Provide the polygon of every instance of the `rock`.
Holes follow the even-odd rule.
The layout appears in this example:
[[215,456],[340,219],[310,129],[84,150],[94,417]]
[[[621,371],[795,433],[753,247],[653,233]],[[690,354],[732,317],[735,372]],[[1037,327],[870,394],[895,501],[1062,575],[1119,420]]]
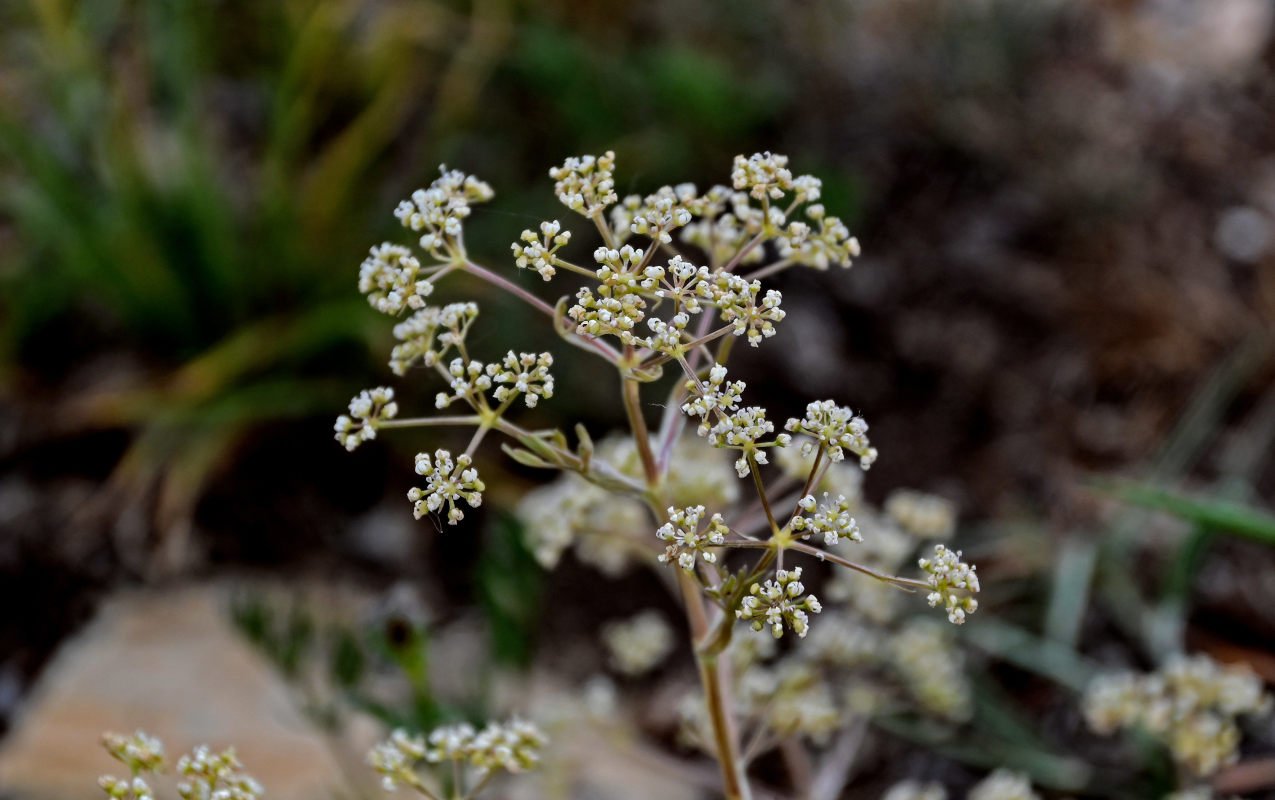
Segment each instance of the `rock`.
[[[96,782],[99,774],[123,774],[122,766],[109,758],[98,744],[101,732],[144,730],[163,739],[170,762],[201,743],[219,749],[234,745],[247,771],[265,785],[268,797],[280,800],[353,795],[339,765],[345,759],[299,710],[283,677],[231,627],[222,592],[213,586],[157,592],[130,592],[108,601],[88,628],[62,648],[42,675],[0,750],[0,796],[35,800],[102,797]],[[158,797],[177,797],[170,784],[157,780]]]

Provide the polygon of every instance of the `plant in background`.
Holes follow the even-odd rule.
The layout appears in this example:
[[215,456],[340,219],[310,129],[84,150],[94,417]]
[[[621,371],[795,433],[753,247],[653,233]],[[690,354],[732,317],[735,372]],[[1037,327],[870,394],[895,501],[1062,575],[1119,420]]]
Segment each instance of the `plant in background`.
[[[205,746],[200,746],[177,761],[176,770],[181,779],[177,787],[182,800],[260,800],[264,795],[264,788],[248,774],[241,772],[242,766],[231,747],[218,755]],[[114,733],[104,733],[103,744],[108,753],[129,768],[131,776],[128,780],[104,775],[98,783],[109,797],[119,800],[154,800],[153,791],[142,775],[163,773],[165,767],[163,746],[160,740],[140,731],[130,736]]]
[[[1041,800],[1034,791],[1029,780],[1025,776],[1008,770],[998,769],[970,788],[966,796],[967,800]],[[939,783],[924,783],[913,780],[905,780],[893,786],[884,796],[884,800],[947,800],[949,794]]]
[[[411,736],[406,730],[396,730],[388,740],[379,744],[369,753],[368,762],[383,777],[382,786],[387,791],[393,791],[401,785],[409,786],[430,800],[440,800],[445,796],[459,800],[475,798],[500,771],[519,773],[536,767],[539,762],[539,752],[547,743],[546,737],[534,724],[514,718],[506,723],[490,723],[480,731],[465,723],[439,728],[425,736]],[[421,765],[446,765],[432,782],[427,782],[420,774]],[[437,789],[437,785],[450,785],[450,793]]]
[[[792,267],[849,267],[860,248],[843,223],[820,205],[821,181],[809,175],[793,176],[784,156],[767,153],[736,157],[730,183],[701,193],[692,184],[662,187],[651,195],[620,198],[615,190],[613,153],[571,158],[549,172],[561,203],[590,222],[600,240],[587,267],[565,256],[573,235],[556,219],[524,232],[511,247],[516,266],[549,281],[570,272],[585,283],[554,306],[468,257],[463,232],[474,205],[492,199],[491,187],[470,175],[448,170],[394,210],[401,223],[419,237],[420,257],[392,242],[374,247],[360,269],[359,285],[374,308],[403,319],[394,329],[399,343],[389,365],[399,375],[417,367],[442,379],[436,408],[460,407],[462,414],[401,418],[390,389],[363,392],[334,426],[338,442],[352,448],[384,428],[456,425],[474,430],[464,450],[418,454],[416,471],[427,480],[408,494],[417,516],[444,512],[449,525],[464,519],[463,508],[480,506],[485,486],[472,463],[476,450],[493,430],[505,438],[502,448],[520,464],[567,472],[568,488],[547,488],[528,500],[534,550],[550,563],[587,527],[594,558],[618,570],[635,558],[660,571],[685,606],[704,697],[706,749],[718,759],[727,797],[751,797],[735,695],[750,675],[736,675],[732,646],[741,623],[778,639],[789,631],[805,639],[824,606],[804,584],[809,566],[791,563],[798,555],[839,566],[906,590],[919,590],[956,625],[977,608],[978,579],[973,566],[942,544],[919,562],[923,579],[899,577],[855,556],[870,541],[851,514],[849,464],[866,471],[877,457],[864,419],[832,400],[809,402],[803,415],[778,427],[765,408],[744,403],[745,382],[731,378],[727,365],[737,340],[757,348],[786,317],[780,291],[763,288],[762,279]],[[464,272],[512,293],[539,311],[564,339],[612,369],[629,426],[626,437],[596,446],[584,426],[576,425],[574,447],[562,429],[530,430],[510,419],[518,399],[529,408],[553,394],[552,355],[512,351],[488,361],[471,352],[466,341],[478,309],[471,304],[427,305],[439,279]],[[641,395],[670,369],[679,374],[661,390],[664,412],[657,425],[649,425]],[[799,476],[762,474],[772,459],[801,462]],[[901,501],[922,527],[937,528],[934,510]],[[735,474],[716,465],[715,449],[730,452]],[[736,479],[751,484],[753,498],[742,501]],[[682,433],[692,420],[697,436]]]
[[1238,716],[1267,713],[1273,704],[1260,678],[1245,666],[1223,667],[1204,654],[1173,657],[1157,671],[1143,675],[1127,672],[1104,675],[1094,680],[1085,695],[1084,710],[1089,727],[1099,734],[1111,734],[1120,729],[1140,729],[1148,732],[1167,746],[1180,771],[1180,783],[1187,784],[1210,775],[1238,761],[1241,732],[1237,722]]

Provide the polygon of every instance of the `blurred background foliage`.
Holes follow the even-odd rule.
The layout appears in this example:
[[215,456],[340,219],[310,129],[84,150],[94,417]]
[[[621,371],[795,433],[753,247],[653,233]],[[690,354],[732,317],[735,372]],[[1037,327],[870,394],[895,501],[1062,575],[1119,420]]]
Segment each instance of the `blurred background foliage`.
[[[1073,744],[1075,690],[1099,664],[1147,664],[1186,641],[1251,662],[1273,678],[1275,584],[1267,503],[1275,477],[1268,449],[1275,427],[1270,319],[1275,306],[1275,11],[1263,0],[1180,0],[767,2],[626,4],[504,0],[32,1],[0,4],[0,604],[41,609],[0,623],[0,671],[25,685],[106,587],[263,567],[368,581],[424,578],[432,602],[480,605],[502,662],[524,665],[540,642],[569,638],[571,623],[536,616],[543,595],[582,609],[597,580],[572,565],[546,580],[499,513],[475,523],[490,547],[404,522],[411,455],[432,438],[407,435],[347,455],[330,441],[330,421],[360,387],[387,382],[388,327],[355,293],[356,269],[370,243],[403,237],[389,211],[443,163],[475,173],[497,188],[497,201],[476,211],[466,235],[479,258],[513,275],[507,243],[539,219],[564,218],[544,171],[570,154],[617,150],[621,194],[681,181],[725,182],[733,154],[774,149],[825,181],[825,201],[864,241],[865,256],[849,275],[784,275],[785,305],[799,310],[744,369],[760,400],[784,417],[807,397],[836,396],[866,414],[883,455],[867,486],[873,499],[902,484],[938,491],[961,504],[972,557],[987,567],[989,604],[1001,614],[970,628],[970,643],[994,664],[981,720],[1002,762],[1025,730],[1014,705],[1060,723],[1017,757],[1039,780],[1074,789],[1074,763],[1048,760],[1069,749],[1102,762],[1101,747]],[[549,418],[583,419],[596,432],[619,423],[588,367],[566,358]],[[443,288],[483,303],[482,344],[551,340],[474,283]],[[246,610],[239,622],[288,672],[310,634]],[[338,637],[333,668],[342,684],[355,685],[365,659],[401,657],[374,642]],[[434,386],[399,385],[404,404],[426,407]],[[501,501],[512,502],[534,476],[514,470]],[[936,745],[930,731],[898,725],[895,735]],[[953,758],[978,761],[978,749],[945,741]],[[420,722],[438,711],[424,695],[413,706]],[[620,590],[600,615],[627,610]],[[550,300],[554,290],[514,275]]]

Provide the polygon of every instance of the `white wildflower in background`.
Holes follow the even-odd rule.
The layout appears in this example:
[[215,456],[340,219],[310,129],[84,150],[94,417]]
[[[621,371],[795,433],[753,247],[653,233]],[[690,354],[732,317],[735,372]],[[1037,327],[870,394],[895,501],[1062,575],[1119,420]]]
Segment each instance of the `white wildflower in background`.
[[[922,495],[896,495],[882,516],[862,499],[862,474],[877,458],[863,419],[829,399],[812,403],[780,433],[763,407],[743,404],[744,381],[730,379],[725,363],[741,337],[755,347],[774,335],[786,315],[782,294],[761,280],[792,266],[849,266],[860,247],[841,221],[819,206],[823,184],[811,175],[793,176],[786,156],[764,152],[735,159],[730,186],[668,185],[646,196],[616,197],[613,152],[571,158],[549,171],[560,203],[589,219],[598,234],[591,267],[559,255],[573,240],[557,219],[525,231],[511,247],[515,265],[550,280],[564,270],[584,280],[554,307],[467,258],[461,234],[472,204],[491,198],[490,186],[450,170],[395,211],[437,263],[422,266],[405,248],[385,244],[369,259],[360,281],[372,304],[390,313],[412,312],[396,326],[391,368],[400,376],[419,364],[448,383],[434,403],[441,410],[459,401],[474,413],[464,416],[396,420],[391,426],[452,424],[477,427],[464,455],[419,454],[416,469],[428,483],[409,492],[416,516],[445,512],[450,525],[463,518],[462,505],[479,506],[485,488],[469,458],[488,433],[513,440],[505,449],[523,466],[564,471],[556,482],[524,496],[518,511],[537,561],[553,566],[567,550],[610,575],[653,561],[678,564],[673,582],[683,591],[701,591],[712,606],[690,618],[704,628],[695,651],[701,669],[726,655],[733,680],[708,681],[693,713],[695,737],[710,753],[722,755],[723,736],[737,736],[746,763],[796,737],[823,743],[850,718],[901,706],[952,722],[968,716],[969,696],[958,651],[933,628],[897,628],[899,587],[921,582],[891,575],[915,555],[918,539],[945,537],[955,522],[950,505]],[[478,310],[473,304],[425,305],[435,282],[454,270],[493,284],[551,317],[555,333],[617,369],[630,434],[595,444],[587,430],[524,430],[503,417],[519,398],[530,408],[554,393],[551,354],[509,351],[493,360],[473,358],[466,337]],[[432,796],[417,772],[435,765],[456,770],[441,786],[485,785],[495,769],[518,771],[534,765],[545,739],[536,727],[516,721],[485,726],[449,725],[419,739],[398,733],[368,757],[390,786],[409,784]],[[856,588],[837,578],[829,585],[858,615],[829,620],[826,635],[776,656],[772,642],[788,630],[805,639],[821,602],[805,589],[802,566],[785,567],[784,557],[805,558],[810,552],[884,582]],[[606,626],[601,634],[617,672],[645,674],[667,657],[674,638],[661,617],[650,612]],[[977,577],[958,553],[941,548],[921,561],[932,602],[957,624],[976,608]],[[341,443],[356,445],[393,417],[392,397],[369,402],[337,429]],[[660,388],[662,404],[642,395],[674,370],[681,374]],[[735,635],[739,620],[774,637]],[[785,475],[752,474],[772,458]],[[745,772],[747,764],[726,765],[725,782]],[[696,421],[699,437],[682,434],[688,416]],[[653,538],[650,514],[667,513]],[[658,426],[648,419],[654,406],[664,410]],[[682,243],[700,247],[699,254],[680,253]],[[819,536],[824,551],[799,540]],[[741,486],[760,495],[741,502]],[[804,438],[801,448],[789,448],[795,434]]]
[[1241,735],[1236,719],[1240,715],[1268,713],[1272,703],[1259,677],[1243,666],[1223,667],[1204,654],[1175,657],[1155,672],[1143,675],[1126,672],[1101,676],[1091,684],[1085,695],[1084,710],[1089,727],[1099,734],[1110,734],[1121,728],[1142,728],[1163,741],[1169,748],[1175,760],[1197,775],[1208,775],[1237,761]]
[[972,711],[972,691],[964,673],[963,657],[948,632],[938,622],[918,621],[909,624],[890,638],[887,656],[909,691],[922,708],[942,718],[960,721],[968,719]]
[[956,517],[955,507],[951,502],[939,496],[901,488],[891,493],[884,504],[884,510],[903,530],[919,538],[926,539],[945,539],[951,536],[955,529]]
[[361,391],[349,404],[349,415],[340,415],[334,424],[335,438],[349,451],[355,450],[361,443],[375,439],[378,426],[383,422],[394,418],[399,410],[394,398],[393,388],[377,387],[372,389]]
[[182,779],[178,786],[178,793],[185,800],[257,800],[264,795],[264,788],[249,775],[240,771],[243,766],[232,747],[218,754],[213,752],[206,746],[199,746],[190,754],[182,757],[177,764],[177,773]]
[[646,302],[641,295],[626,285],[618,284],[613,286],[600,285],[596,295],[587,287],[580,288],[576,295],[577,302],[568,309],[567,315],[577,323],[576,332],[581,335],[600,337],[608,335],[616,336],[626,345],[637,346],[643,344],[633,331],[645,317]]
[[819,447],[834,463],[844,460],[846,450],[860,457],[860,468],[867,470],[877,458],[877,450],[871,446],[867,438],[868,425],[863,418],[855,415],[847,408],[838,406],[831,400],[808,403],[805,417],[801,419],[790,418],[785,425],[786,430],[812,437],[815,441],[805,441],[802,445],[802,454],[809,454]]
[[537,726],[529,722],[515,718],[505,723],[489,723],[474,738],[469,747],[469,760],[471,764],[486,770],[502,769],[509,772],[516,773],[532,769],[539,764],[541,751],[548,742],[547,738]]
[[801,581],[802,567],[791,570],[777,570],[773,580],[768,580],[763,584],[755,583],[750,587],[749,595],[744,597],[736,614],[738,618],[750,622],[754,630],[760,631],[768,625],[775,639],[781,637],[785,626],[789,627],[803,639],[809,631],[809,613],[819,613],[822,609],[816,596],[805,594],[805,587]]
[[464,518],[464,513],[457,505],[457,501],[463,500],[475,509],[480,506],[485,485],[478,477],[476,470],[471,467],[472,460],[467,454],[461,454],[453,461],[449,450],[438,449],[432,459],[429,454],[421,453],[416,455],[416,473],[427,478],[427,486],[423,489],[414,487],[408,493],[408,499],[414,503],[414,515],[418,519],[428,513],[434,513],[447,506],[447,523],[454,525]]
[[942,785],[934,782],[924,783],[916,780],[908,779],[895,784],[883,795],[883,800],[947,800],[948,794]]
[[396,729],[388,740],[377,744],[369,751],[366,761],[382,778],[381,784],[383,789],[390,792],[394,791],[401,785],[416,786],[420,780],[416,773],[417,764],[424,760],[426,753],[426,744],[423,736],[413,736],[403,729]]
[[722,545],[729,531],[720,514],[714,514],[701,530],[700,523],[705,513],[705,506],[679,508],[671,507],[667,509],[667,522],[657,530],[657,537],[666,543],[666,551],[658,557],[661,563],[677,563],[683,570],[690,572],[694,570],[697,557],[708,563],[714,563],[717,559],[714,548]]
[[815,231],[805,222],[794,222],[776,238],[779,256],[794,263],[825,271],[834,264],[848,269],[861,252],[860,244],[838,217],[826,215],[824,207],[818,203],[806,207],[805,213],[819,228]]
[[653,610],[647,610],[627,620],[609,623],[603,629],[602,638],[609,652],[611,666],[620,673],[631,676],[638,676],[646,673],[663,663],[673,649],[674,641],[672,630],[659,613]]
[[1040,796],[1033,791],[1030,780],[1023,774],[1004,769],[998,769],[971,788],[967,794],[967,800],[1040,800]]
[[108,732],[102,735],[102,745],[112,757],[126,765],[132,772],[160,772],[164,765],[164,750],[162,742],[157,738],[139,730],[130,735]]
[[931,607],[942,606],[946,611],[950,622],[962,625],[967,614],[974,612],[978,606],[977,600],[970,595],[979,592],[980,587],[974,566],[961,561],[961,551],[951,551],[942,544],[936,545],[933,557],[920,559],[918,563],[921,569],[927,573],[927,582],[933,590],[926,597]]
[[382,788],[391,792],[403,784],[426,791],[420,772],[422,767],[452,762],[457,770],[466,765],[476,768],[484,776],[499,770],[517,773],[532,769],[539,763],[541,750],[547,743],[547,738],[534,724],[516,718],[504,723],[491,722],[479,731],[466,722],[437,728],[426,737],[412,735],[401,729],[395,731],[388,740],[375,745],[368,754],[367,762],[382,778]]

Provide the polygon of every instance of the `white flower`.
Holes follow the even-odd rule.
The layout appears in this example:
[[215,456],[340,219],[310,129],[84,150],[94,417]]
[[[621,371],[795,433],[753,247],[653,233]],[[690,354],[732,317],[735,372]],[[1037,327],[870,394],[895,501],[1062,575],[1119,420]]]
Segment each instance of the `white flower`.
[[435,397],[435,407],[441,410],[456,401],[463,399],[471,405],[477,407],[477,396],[492,387],[492,373],[483,362],[476,360],[467,361],[462,358],[455,358],[449,363],[447,371],[451,377],[450,386],[452,393],[440,392]]
[[779,199],[783,197],[785,192],[793,188],[793,180],[791,172],[787,168],[788,156],[766,153],[755,153],[747,158],[741,155],[736,156],[731,178],[735,189],[748,191],[751,196],[759,200],[764,198]]
[[530,230],[524,230],[520,237],[521,243],[514,242],[511,246],[517,267],[533,269],[547,282],[556,274],[555,266],[559,263],[555,255],[558,250],[569,242],[571,235],[569,231],[561,231],[561,224],[556,220],[550,222],[541,222],[539,235]]
[[405,247],[386,242],[378,246],[374,246],[360,268],[359,291],[367,296],[372,307],[383,313],[397,314],[406,309],[419,309],[425,307],[425,299],[433,292],[433,283],[423,276],[421,264]]
[[375,439],[378,426],[383,422],[395,418],[398,409],[393,389],[388,387],[378,387],[368,390],[364,390],[352,399],[349,405],[349,415],[340,415],[334,425],[334,438],[348,450],[353,451],[363,442]]
[[709,563],[715,563],[717,556],[711,548],[722,545],[729,530],[720,514],[714,514],[704,529],[700,530],[700,523],[705,513],[705,506],[700,505],[680,509],[672,507],[667,509],[668,521],[658,529],[656,536],[667,543],[666,550],[659,558],[660,563],[676,563],[687,572],[693,571],[697,556]]
[[652,670],[665,660],[674,647],[673,632],[658,611],[647,610],[627,620],[607,624],[603,629],[602,638],[610,654],[610,663],[618,671],[626,675],[637,676]]
[[110,755],[127,766],[130,770],[144,772],[159,772],[164,766],[164,751],[162,742],[157,738],[149,735],[143,731],[139,730],[131,735],[127,735],[110,732],[103,734],[102,743]]
[[782,636],[785,625],[804,638],[809,631],[809,620],[807,612],[818,613],[823,609],[814,595],[804,595],[805,588],[801,581],[802,567],[791,570],[777,570],[774,580],[768,580],[763,584],[754,583],[750,588],[750,594],[744,597],[736,614],[739,619],[750,621],[754,629],[759,631],[768,625],[776,639]]
[[914,780],[908,779],[893,785],[884,796],[883,800],[947,800],[948,795],[945,789],[939,784],[934,782],[924,783]]
[[475,509],[480,506],[485,485],[478,477],[476,470],[471,467],[472,460],[467,454],[460,454],[453,463],[449,450],[438,449],[432,459],[429,454],[421,453],[416,456],[416,472],[428,479],[424,489],[414,487],[408,493],[408,499],[414,503],[414,515],[418,520],[427,513],[437,512],[446,504],[448,524],[454,525],[464,518],[464,513],[455,502],[462,499]]
[[926,597],[931,607],[942,605],[946,610],[950,623],[963,624],[967,613],[973,613],[978,607],[977,601],[970,595],[979,592],[980,588],[974,566],[961,561],[961,552],[948,550],[944,545],[940,544],[935,547],[934,557],[928,559],[922,558],[918,563],[921,569],[927,573],[927,582],[934,590]]
[[949,537],[955,528],[956,518],[955,509],[952,503],[941,497],[911,490],[901,489],[891,493],[884,505],[885,510],[903,530],[923,539],[943,539]]
[[1148,674],[1118,673],[1101,676],[1091,684],[1085,695],[1084,710],[1088,725],[1098,733],[1109,734],[1119,728],[1141,727],[1167,743],[1175,760],[1202,777],[1237,761],[1241,734],[1235,718],[1240,714],[1268,713],[1272,701],[1264,691],[1261,679],[1244,667],[1223,667],[1205,655],[1174,657],[1158,671]]
[[502,403],[513,399],[522,394],[527,407],[535,407],[541,397],[552,398],[554,389],[554,380],[548,369],[554,364],[551,353],[517,353],[510,350],[500,364],[487,364],[486,371],[496,385],[494,397]]
[[877,451],[870,444],[867,438],[868,425],[864,419],[855,415],[847,408],[838,406],[831,400],[808,403],[805,417],[800,420],[790,417],[785,426],[786,430],[811,436],[816,441],[802,443],[802,454],[808,454],[820,446],[833,463],[843,461],[846,449],[859,456],[861,469],[868,469],[877,457]]
[[454,347],[462,343],[478,313],[477,304],[470,302],[461,302],[438,307],[427,307],[418,311],[411,317],[394,326],[393,335],[402,343],[394,347],[389,364],[394,373],[401,376],[419,359],[426,367],[433,367]]
[[488,184],[457,170],[448,171],[445,166],[440,166],[440,176],[426,189],[417,189],[408,200],[402,201],[395,210],[395,215],[404,226],[415,232],[422,232],[420,246],[440,260],[447,261],[453,257],[453,241],[461,236],[463,220],[471,214],[471,204],[489,201],[495,193]]
[[1024,775],[1004,769],[997,769],[969,790],[966,800],[1041,800],[1033,790],[1029,779]]
[[243,767],[232,747],[217,755],[205,746],[199,746],[189,755],[182,757],[177,766],[177,773],[185,779],[178,786],[179,795],[185,800],[257,800],[264,795],[264,788],[250,776],[239,771]]
[[697,416],[701,420],[698,430],[699,436],[707,436],[712,428],[710,418],[714,412],[732,412],[738,408],[745,385],[743,381],[726,382],[727,370],[722,364],[714,364],[704,382],[688,380],[685,388],[693,395],[682,407],[683,412],[691,416]]
[[567,158],[561,167],[550,169],[549,174],[555,181],[555,193],[562,204],[586,217],[600,212],[618,199],[614,189],[613,172],[616,158],[612,151],[608,151],[601,158],[590,155]]
[[723,417],[710,431],[713,446],[741,450],[741,456],[735,463],[737,473],[741,478],[750,475],[749,459],[750,455],[759,464],[767,464],[768,460],[763,448],[776,446],[785,448],[790,442],[790,435],[781,433],[772,440],[762,439],[774,432],[774,425],[765,418],[765,408],[753,406],[744,408]]
[[886,654],[909,691],[923,709],[945,718],[958,721],[966,720],[972,712],[972,690],[965,675],[962,653],[954,644],[949,630],[937,622],[917,621],[911,623],[889,638]]
[[830,547],[837,545],[842,537],[860,543],[862,536],[855,519],[851,513],[851,503],[842,495],[838,495],[834,501],[825,493],[823,503],[817,505],[814,495],[807,495],[800,500],[798,504],[803,513],[795,517],[792,522],[792,529],[804,535],[823,534],[825,544]]

